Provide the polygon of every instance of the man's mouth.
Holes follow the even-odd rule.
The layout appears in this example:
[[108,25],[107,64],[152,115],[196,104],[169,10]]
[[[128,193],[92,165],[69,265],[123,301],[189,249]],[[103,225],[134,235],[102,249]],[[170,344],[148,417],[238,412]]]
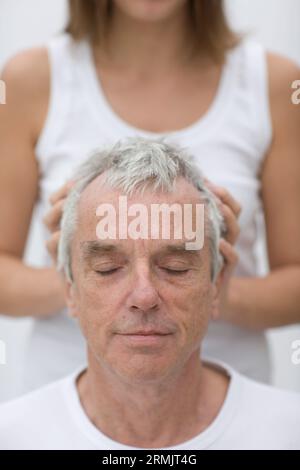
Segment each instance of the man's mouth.
[[162,335],[160,336],[171,334],[171,332],[168,332],[156,330],[137,330],[137,331],[126,333],[123,334],[128,335],[139,335],[143,336],[156,335]]
[[161,344],[169,338],[174,333],[165,331],[155,330],[136,330],[136,331],[125,333],[120,334],[124,341],[132,345],[153,346]]

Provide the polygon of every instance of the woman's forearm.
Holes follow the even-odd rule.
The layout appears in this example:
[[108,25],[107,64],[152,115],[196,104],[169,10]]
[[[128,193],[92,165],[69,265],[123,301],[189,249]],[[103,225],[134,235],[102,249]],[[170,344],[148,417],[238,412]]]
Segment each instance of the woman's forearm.
[[288,266],[273,270],[266,276],[261,278],[257,277],[249,278],[234,278],[230,281],[229,288],[229,292],[228,307],[224,316],[226,320],[237,325],[252,329],[263,329],[283,326],[291,324],[300,323],[300,266]]
[[62,283],[59,275],[54,268],[35,268],[27,266],[20,259],[6,255],[0,255],[0,310],[1,314],[17,317],[29,316],[40,317],[47,316],[55,313],[64,306],[64,299]]

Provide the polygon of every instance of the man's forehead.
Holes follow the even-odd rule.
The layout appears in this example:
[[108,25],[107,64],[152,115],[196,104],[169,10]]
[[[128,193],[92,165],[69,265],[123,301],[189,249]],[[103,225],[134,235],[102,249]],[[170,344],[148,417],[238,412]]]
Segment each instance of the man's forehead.
[[202,202],[201,193],[188,181],[184,177],[179,177],[176,179],[173,191],[167,191],[159,190],[153,191],[151,186],[142,193],[139,191],[135,191],[130,196],[126,195],[121,188],[113,188],[106,184],[106,178],[107,172],[104,172],[93,180],[83,191],[80,198],[80,205],[85,215],[88,207],[93,208],[99,204],[106,203],[110,203],[115,206],[116,211],[119,209],[119,196],[126,196],[128,203],[150,204],[153,202],[162,204],[167,203],[175,203],[179,204],[190,203],[192,204]]
[[[204,205],[198,190],[185,180],[180,181],[180,190],[169,192],[145,190],[145,193],[138,192],[128,196],[118,189],[114,189],[105,184],[104,176],[102,175],[95,179],[83,193],[80,203],[76,236],[78,240],[97,240],[106,242],[101,244],[91,243],[87,251],[91,254],[102,251],[125,251],[131,244],[131,250],[165,251],[183,253],[187,251],[183,244],[195,240],[197,244],[194,250],[204,243],[205,233],[205,216]],[[132,243],[120,243],[128,238],[139,241],[133,248]],[[168,245],[162,246],[165,240],[169,241]],[[113,243],[107,244],[110,239]],[[190,250],[193,244],[189,243]]]
[[88,206],[95,204],[100,197],[102,201],[105,198],[111,199],[116,196],[116,191],[109,187],[105,184],[106,178],[106,171],[98,176],[88,184],[82,192],[80,196],[79,206],[84,209]]

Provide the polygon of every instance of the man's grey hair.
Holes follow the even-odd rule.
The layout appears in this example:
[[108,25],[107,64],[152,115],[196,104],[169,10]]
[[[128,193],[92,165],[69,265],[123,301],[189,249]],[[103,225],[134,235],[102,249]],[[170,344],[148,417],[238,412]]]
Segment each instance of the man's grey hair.
[[75,183],[65,201],[61,223],[61,234],[58,249],[58,270],[63,271],[69,282],[73,281],[71,261],[71,246],[78,219],[78,203],[82,192],[96,177],[105,172],[105,184],[114,189],[118,189],[129,196],[136,192],[144,193],[144,190],[174,192],[176,179],[182,177],[192,184],[201,194],[201,200],[207,208],[208,229],[207,234],[210,245],[211,267],[211,278],[213,283],[223,265],[223,258],[219,250],[219,241],[226,229],[223,217],[217,204],[215,195],[208,189],[203,176],[193,157],[183,148],[173,144],[166,143],[164,139],[153,140],[137,137],[119,141],[111,147],[93,152],[89,157],[76,171],[73,179]]

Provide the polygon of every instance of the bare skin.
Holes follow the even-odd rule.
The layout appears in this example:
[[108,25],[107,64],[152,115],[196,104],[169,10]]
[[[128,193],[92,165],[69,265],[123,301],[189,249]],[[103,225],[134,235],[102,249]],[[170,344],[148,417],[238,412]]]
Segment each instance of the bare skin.
[[[49,66],[46,50],[42,48],[24,52],[9,61],[4,70],[2,78],[7,82],[8,104],[0,107],[0,152],[1,156],[0,187],[0,213],[5,223],[0,235],[0,310],[12,316],[35,315],[50,315],[65,304],[60,281],[54,269],[35,269],[25,266],[21,259],[34,204],[37,198],[38,170],[34,153],[34,147],[46,118],[49,93]],[[299,68],[293,62],[278,55],[268,54],[271,114],[274,126],[274,140],[261,174],[262,192],[267,228],[269,258],[271,273],[264,278],[232,279],[222,301],[222,316],[228,321],[255,329],[284,325],[299,322],[300,284],[300,251],[298,245],[300,234],[300,221],[298,215],[300,196],[300,165],[298,156],[300,141],[298,129],[300,124],[300,107],[291,104],[291,83],[300,76]],[[142,24],[143,40],[135,41],[136,36],[141,30],[141,19],[133,18],[119,11],[114,34],[111,39],[112,59],[95,49],[94,55],[105,94],[116,111],[121,117],[137,127],[160,132],[185,127],[205,113],[214,96],[222,68],[203,57],[201,62],[189,62],[182,55],[183,45],[186,29],[175,14],[167,16],[164,22],[153,21],[146,26]],[[238,203],[230,198],[225,189],[216,188],[215,192],[222,198],[225,218],[229,227],[229,237],[219,246],[229,263],[234,263],[234,251],[231,246],[239,235],[236,219],[240,211]],[[55,234],[48,244],[54,254],[58,239],[57,225],[61,212],[62,202],[56,197],[52,212],[47,217],[51,219],[49,227]],[[288,180],[282,197],[282,183]],[[119,41],[125,34],[129,41]],[[131,63],[130,69],[125,67],[124,63]],[[122,81],[117,80],[122,69]],[[163,113],[168,109],[173,109],[172,113]],[[154,55],[153,50],[161,52]]]

